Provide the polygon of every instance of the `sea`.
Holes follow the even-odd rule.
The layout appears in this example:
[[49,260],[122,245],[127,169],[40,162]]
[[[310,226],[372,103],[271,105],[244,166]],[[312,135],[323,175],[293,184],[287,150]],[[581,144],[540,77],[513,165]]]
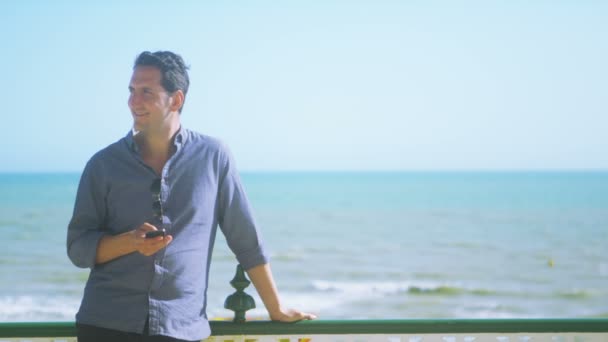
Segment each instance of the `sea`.
[[[244,172],[241,177],[271,257],[271,266],[284,306],[314,313],[322,319],[529,318],[563,318],[608,317],[608,172],[595,171],[435,172]],[[76,268],[66,256],[66,228],[70,219],[80,175],[76,173],[32,173],[28,174],[0,174],[0,321],[72,321],[78,309],[89,270]],[[229,319],[233,313],[223,308],[225,298],[234,292],[229,282],[233,277],[238,263],[219,232],[211,268],[207,313],[211,319]],[[267,319],[267,314],[253,286],[244,290],[255,297],[257,308],[247,313],[250,319]]]

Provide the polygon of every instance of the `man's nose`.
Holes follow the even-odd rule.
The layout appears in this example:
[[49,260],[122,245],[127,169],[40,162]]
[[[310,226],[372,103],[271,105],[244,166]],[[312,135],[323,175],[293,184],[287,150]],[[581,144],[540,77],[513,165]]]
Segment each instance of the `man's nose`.
[[142,97],[139,95],[134,93],[130,95],[128,102],[129,106],[133,107],[138,105],[141,104],[142,100]]

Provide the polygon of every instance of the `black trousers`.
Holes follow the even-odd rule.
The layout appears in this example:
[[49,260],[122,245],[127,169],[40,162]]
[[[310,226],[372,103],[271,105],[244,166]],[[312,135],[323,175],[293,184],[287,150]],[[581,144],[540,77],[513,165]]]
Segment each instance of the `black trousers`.
[[152,336],[148,335],[148,327],[146,323],[145,332],[141,334],[108,329],[84,324],[76,323],[77,333],[77,341],[80,342],[195,342],[193,341],[188,341],[160,335],[154,335]]

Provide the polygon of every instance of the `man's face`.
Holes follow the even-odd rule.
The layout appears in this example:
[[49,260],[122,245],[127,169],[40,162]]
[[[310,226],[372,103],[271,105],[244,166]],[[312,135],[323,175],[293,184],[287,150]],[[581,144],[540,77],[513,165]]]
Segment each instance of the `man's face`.
[[176,114],[171,112],[172,98],[164,89],[161,84],[161,75],[160,70],[155,67],[149,66],[140,66],[135,68],[129,86],[130,94],[128,104],[132,114],[134,122],[134,129],[138,131],[146,131],[159,129],[169,122],[170,116]]

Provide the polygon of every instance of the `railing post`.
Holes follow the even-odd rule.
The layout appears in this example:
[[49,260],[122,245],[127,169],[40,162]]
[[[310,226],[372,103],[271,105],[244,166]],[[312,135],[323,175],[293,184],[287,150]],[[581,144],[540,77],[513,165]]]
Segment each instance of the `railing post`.
[[247,278],[241,265],[239,264],[236,269],[236,274],[230,283],[237,291],[230,295],[225,299],[224,307],[235,312],[233,322],[238,323],[243,323],[246,321],[245,312],[256,307],[254,299],[248,294],[244,292],[244,289],[249,286],[250,282]]

